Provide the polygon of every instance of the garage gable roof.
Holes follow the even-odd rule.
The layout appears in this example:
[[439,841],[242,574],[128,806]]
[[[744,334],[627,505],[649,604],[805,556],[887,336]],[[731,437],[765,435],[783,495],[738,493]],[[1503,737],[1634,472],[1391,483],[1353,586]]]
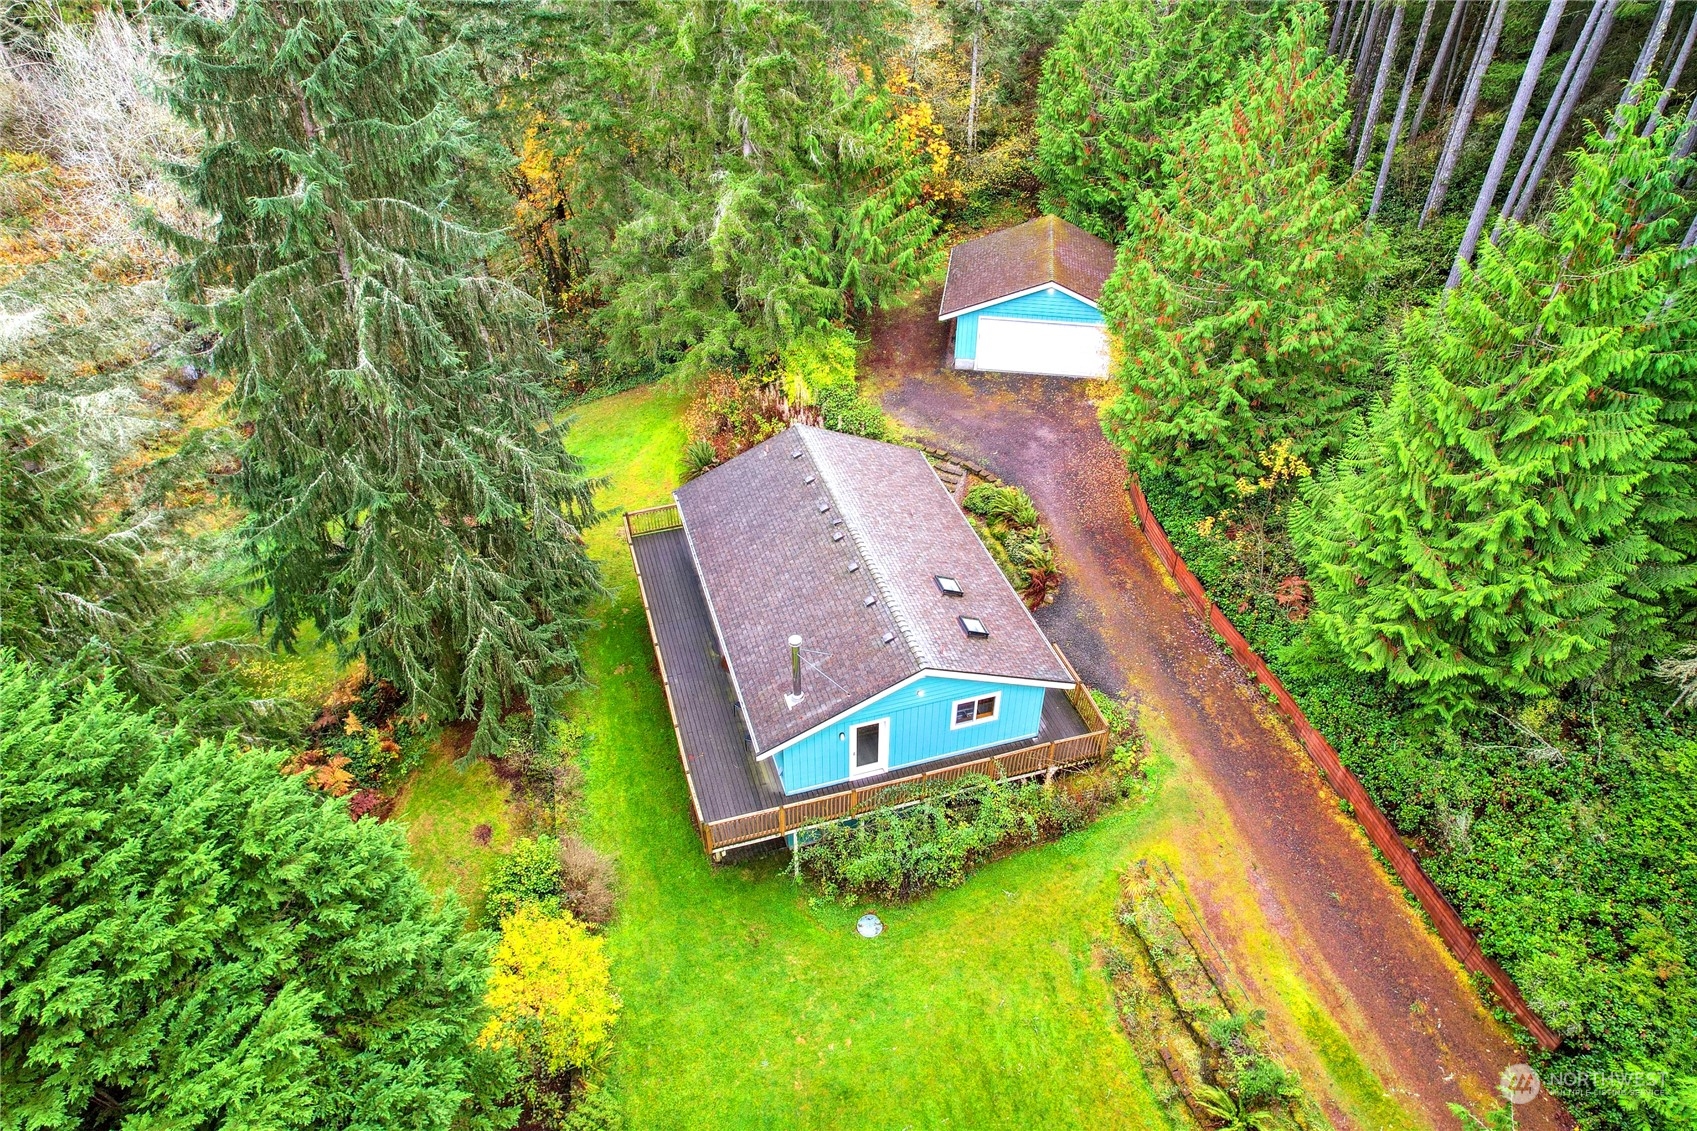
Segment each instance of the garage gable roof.
[[[770,751],[920,672],[934,671],[1067,685],[1073,680],[924,457],[917,450],[797,425],[678,489],[674,495],[713,621],[757,751]],[[803,637],[803,697],[791,701],[790,635]],[[961,617],[982,621],[989,636],[967,635]],[[945,594],[936,577],[953,578],[964,594]]]
[[959,244],[952,250],[938,319],[945,320],[990,303],[1050,285],[1057,286],[1092,304],[1099,302],[1102,287],[1115,265],[1114,249],[1107,242],[1059,218],[1048,215]]

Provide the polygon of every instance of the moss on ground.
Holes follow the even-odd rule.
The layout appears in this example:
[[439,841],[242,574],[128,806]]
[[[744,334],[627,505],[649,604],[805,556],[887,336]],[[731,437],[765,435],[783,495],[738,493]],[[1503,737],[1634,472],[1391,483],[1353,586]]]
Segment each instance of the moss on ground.
[[[509,847],[513,836],[506,788],[486,761],[473,761],[463,767],[456,765],[461,748],[449,731],[436,741],[422,766],[402,789],[390,819],[404,825],[414,865],[433,891],[455,891],[474,922],[481,913],[483,876],[494,857]],[[481,826],[488,826],[488,839],[478,834]]]

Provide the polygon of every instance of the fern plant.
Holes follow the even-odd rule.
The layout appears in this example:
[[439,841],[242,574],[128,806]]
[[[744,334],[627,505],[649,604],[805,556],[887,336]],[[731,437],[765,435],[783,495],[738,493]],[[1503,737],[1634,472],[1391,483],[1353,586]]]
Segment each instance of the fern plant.
[[1193,1097],[1197,1105],[1220,1122],[1217,1131],[1269,1131],[1274,1125],[1274,1114],[1268,1110],[1251,1108],[1242,1099],[1226,1089],[1216,1085],[1200,1084],[1195,1090]]

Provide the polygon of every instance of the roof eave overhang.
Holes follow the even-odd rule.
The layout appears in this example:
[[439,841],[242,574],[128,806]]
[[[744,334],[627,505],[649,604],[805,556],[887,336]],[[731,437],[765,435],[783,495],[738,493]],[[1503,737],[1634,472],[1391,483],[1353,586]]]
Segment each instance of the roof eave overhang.
[[1100,304],[1057,282],[1050,281],[1000,296],[953,312],[940,313],[938,321],[947,321],[997,305],[1001,303],[1051,289],[1057,290],[1099,311],[1101,310]]

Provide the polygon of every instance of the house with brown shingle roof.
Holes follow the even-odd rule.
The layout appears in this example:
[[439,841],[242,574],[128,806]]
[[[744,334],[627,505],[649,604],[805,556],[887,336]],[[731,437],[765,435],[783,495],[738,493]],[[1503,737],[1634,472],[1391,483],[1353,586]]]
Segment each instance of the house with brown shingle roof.
[[1093,378],[1108,376],[1108,351],[1105,324],[1099,303],[1102,289],[1115,264],[1114,250],[1107,242],[1057,217],[1045,216],[959,244],[951,252],[938,320],[954,322],[953,361],[955,368]]
[[698,827],[714,855],[731,846],[784,837],[821,820],[840,819],[974,772],[1016,778],[1099,757],[1105,740],[1093,703],[992,559],[921,451],[797,425],[676,490],[673,505],[627,516],[626,526]]

